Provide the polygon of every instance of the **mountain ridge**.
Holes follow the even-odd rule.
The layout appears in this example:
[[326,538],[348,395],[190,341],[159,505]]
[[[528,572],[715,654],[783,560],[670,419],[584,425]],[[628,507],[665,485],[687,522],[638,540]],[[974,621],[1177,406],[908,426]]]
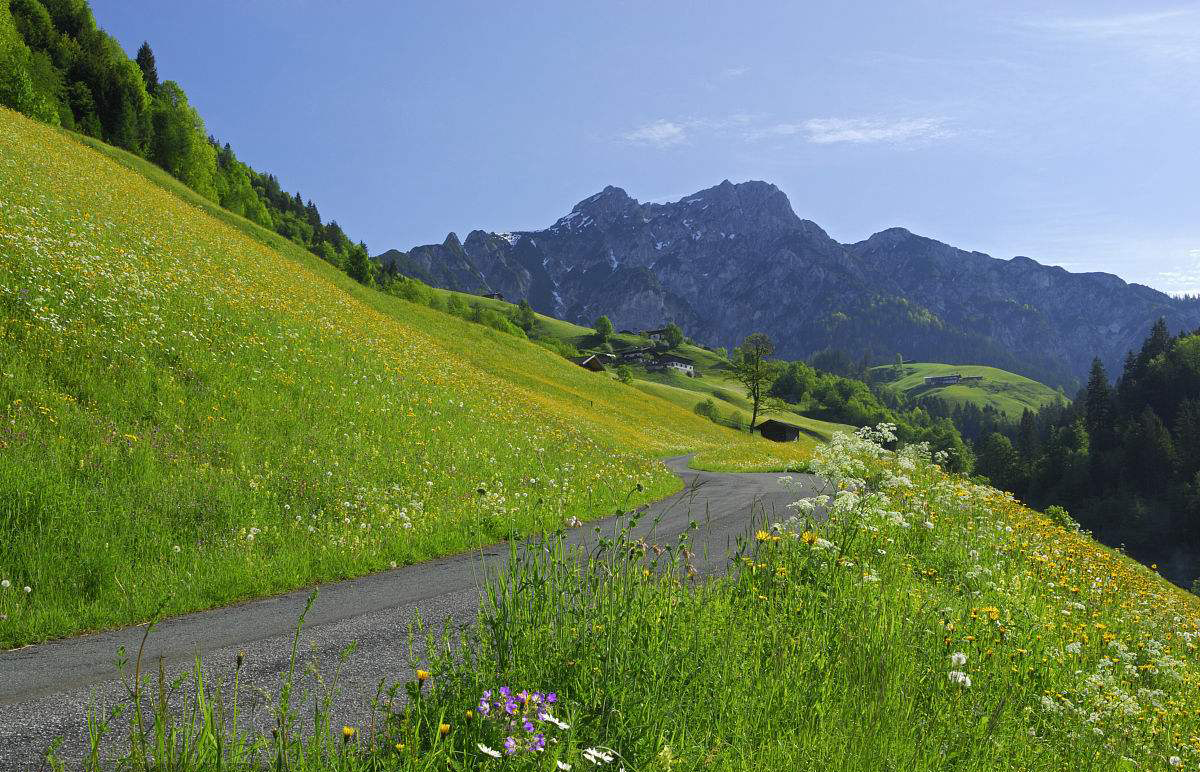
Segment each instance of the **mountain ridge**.
[[815,222],[797,216],[784,192],[768,181],[724,182],[668,203],[641,202],[613,184],[578,202],[569,212],[544,229],[494,233],[473,229],[463,243],[452,232],[442,244],[387,251],[376,257],[385,268],[440,287],[474,293],[502,292],[510,300],[526,299],[538,311],[584,324],[605,313],[619,327],[654,327],[670,320],[680,324],[693,338],[714,346],[733,346],[750,332],[764,331],[774,339],[780,356],[803,358],[825,348],[837,348],[874,363],[890,362],[898,351],[908,358],[992,365],[1070,389],[1082,380],[1094,355],[1115,368],[1161,315],[1174,331],[1200,327],[1200,301],[1182,300],[1104,272],[1074,273],[1022,256],[1005,259],[958,248],[896,225],[853,243],[839,243]]

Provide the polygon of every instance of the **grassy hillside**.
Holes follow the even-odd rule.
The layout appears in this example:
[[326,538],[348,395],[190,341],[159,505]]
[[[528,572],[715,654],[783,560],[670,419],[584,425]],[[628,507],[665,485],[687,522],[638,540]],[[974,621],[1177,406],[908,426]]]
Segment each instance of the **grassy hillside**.
[[[1016,421],[1026,408],[1035,411],[1061,397],[1059,392],[1039,382],[998,368],[976,365],[954,365],[935,363],[906,363],[900,369],[898,378],[892,365],[875,367],[871,371],[878,381],[900,388],[912,398],[933,397],[946,401],[952,407],[965,404],[974,404],[980,408],[990,405]],[[935,387],[925,386],[924,377],[959,373],[965,376],[984,376],[981,382]]]
[[682,408],[578,367],[535,345],[363,287],[294,244],[212,204],[140,159],[0,110],[0,533],[0,576],[14,587],[0,591],[0,647],[148,618],[156,608],[180,612],[380,569],[613,510],[668,493],[679,483],[655,461],[663,455],[707,449],[740,465],[750,455],[777,469],[795,463],[805,448],[782,447],[720,427]]
[[[397,665],[394,687],[413,696],[404,711],[385,698],[371,721],[352,727],[316,699],[305,701],[316,733],[233,734],[223,722],[160,714],[146,741],[160,767],[190,768],[189,759],[223,752],[227,769],[265,769],[253,760],[254,743],[271,748],[271,764],[297,770],[627,769],[660,772],[692,769],[935,772],[1196,770],[1200,765],[1200,599],[1162,580],[1154,572],[988,487],[943,473],[918,445],[889,453],[866,436],[840,435],[818,449],[814,464],[837,493],[828,520],[814,521],[802,505],[788,522],[766,523],[728,576],[694,582],[686,551],[626,542],[580,556],[557,548],[530,551],[488,587],[478,623],[462,640],[431,647],[425,674]],[[135,768],[147,765],[133,741]]]

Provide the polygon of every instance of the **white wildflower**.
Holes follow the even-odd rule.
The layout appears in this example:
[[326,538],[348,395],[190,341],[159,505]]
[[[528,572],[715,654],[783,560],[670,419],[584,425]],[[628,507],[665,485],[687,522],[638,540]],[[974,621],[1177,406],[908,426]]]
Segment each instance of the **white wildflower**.
[[1081,653],[1082,644],[1079,642],[1073,642],[1066,645],[1065,649],[1067,653],[1075,655]]
[[583,757],[591,763],[596,765],[612,763],[614,756],[598,748],[590,747],[583,751]]
[[544,720],[552,724],[561,730],[566,730],[570,728],[570,725],[558,719],[547,711],[540,717]]
[[962,667],[967,663],[968,659],[966,654],[961,652],[956,652],[951,655],[951,664],[956,667]]
[[482,753],[495,759],[501,758],[502,754],[498,751],[482,743],[478,743],[477,746]]
[[11,582],[9,579],[0,580],[0,588],[7,589],[11,587]]
[[970,688],[971,684],[971,679],[969,675],[961,671],[950,671],[947,676],[951,682],[962,686],[965,688]]
[[1172,767],[1178,767],[1182,765],[1182,759],[1178,756],[1171,756],[1168,760],[1168,764]]

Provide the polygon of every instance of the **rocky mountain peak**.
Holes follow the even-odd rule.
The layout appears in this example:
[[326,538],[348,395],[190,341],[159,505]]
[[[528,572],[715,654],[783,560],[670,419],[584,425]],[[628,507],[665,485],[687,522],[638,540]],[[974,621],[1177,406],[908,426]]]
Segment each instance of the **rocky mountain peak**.
[[723,182],[670,203],[641,203],[611,184],[583,201],[547,229],[519,234],[471,231],[464,246],[452,232],[443,244],[384,254],[387,264],[434,285],[476,293],[498,291],[511,299],[526,299],[539,311],[586,324],[605,313],[618,327],[645,328],[675,320],[696,339],[712,345],[732,346],[753,331],[769,334],[783,358],[801,358],[831,347],[871,361],[894,361],[895,353],[917,360],[994,365],[1070,389],[1085,377],[1095,354],[1115,368],[1126,351],[1140,343],[1155,318],[1163,315],[1172,331],[1200,326],[1200,302],[1181,301],[1107,274],[1075,274],[1022,257],[1006,260],[952,246],[899,227],[885,229],[856,244],[840,244],[811,221],[799,219],[783,191],[766,181]]

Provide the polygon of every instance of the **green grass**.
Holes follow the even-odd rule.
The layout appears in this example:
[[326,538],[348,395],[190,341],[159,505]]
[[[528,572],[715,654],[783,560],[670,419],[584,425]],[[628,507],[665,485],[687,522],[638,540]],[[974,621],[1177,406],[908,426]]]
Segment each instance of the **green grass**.
[[375,571],[554,526],[570,516],[593,517],[670,493],[680,485],[658,459],[691,450],[746,455],[748,444],[769,468],[773,444],[734,432],[602,375],[590,373],[531,343],[362,286],[302,248],[204,199],[140,158],[0,111],[0,435],[0,577],[19,589],[0,590],[0,647],[145,620],[160,606],[175,614]]
[[[902,390],[911,398],[934,397],[944,400],[953,407],[972,403],[982,409],[987,404],[1014,420],[1018,420],[1025,409],[1034,411],[1063,397],[1059,392],[1032,379],[993,367],[974,365],[954,365],[935,363],[907,363],[902,366],[900,377],[896,377],[893,365],[871,368],[876,379]],[[924,377],[953,374],[984,376],[982,382],[936,387],[924,386]]]
[[[945,475],[914,447],[897,455],[846,435],[819,450],[816,465],[840,494],[828,521],[814,522],[801,507],[794,519],[754,534],[726,577],[699,582],[690,572],[685,542],[656,546],[622,537],[585,555],[569,553],[553,538],[547,550],[529,550],[489,585],[476,626],[461,636],[431,633],[427,680],[398,665],[371,724],[347,728],[317,697],[313,716],[283,699],[281,732],[232,738],[229,712],[232,666],[205,693],[206,710],[175,717],[160,709],[144,735],[161,768],[196,768],[223,753],[227,769],[263,769],[269,764],[297,770],[424,770],[596,768],[584,755],[593,747],[612,759],[599,768],[652,772],[675,770],[955,771],[1032,770],[1192,770],[1200,766],[1200,600],[1072,529],[1067,531],[992,489]],[[545,751],[492,760],[480,746],[500,750],[507,736],[530,737],[494,704],[502,686],[556,695],[551,720],[533,715],[534,728],[548,737]],[[190,756],[156,741],[173,730]]]

